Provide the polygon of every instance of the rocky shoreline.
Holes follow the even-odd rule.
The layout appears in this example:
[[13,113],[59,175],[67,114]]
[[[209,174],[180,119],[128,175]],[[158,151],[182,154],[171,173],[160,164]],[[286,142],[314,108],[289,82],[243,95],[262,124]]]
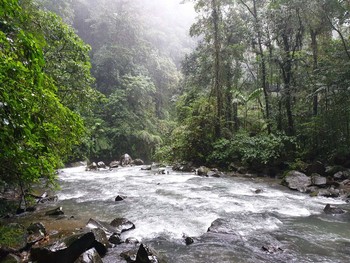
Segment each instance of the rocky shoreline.
[[[13,248],[7,247],[0,247],[0,260],[13,260],[10,262],[65,262],[88,263],[101,262],[111,248],[120,252],[118,262],[134,262],[138,263],[151,262],[165,262],[161,255],[147,245],[132,238],[122,240],[121,233],[135,228],[136,226],[126,218],[117,218],[110,222],[104,222],[93,219],[80,218],[76,215],[65,215],[63,208],[59,207],[48,209],[47,203],[52,207],[58,199],[53,196],[40,197],[44,203],[35,212],[27,213],[23,216],[2,219],[3,223],[13,224],[13,227],[22,227],[25,233],[22,246]],[[325,167],[319,162],[302,171],[291,171],[286,174],[281,183],[291,189],[314,196],[339,197],[348,200],[350,193],[350,171],[343,167]],[[182,241],[184,245],[190,245],[206,238],[223,238],[240,242],[241,239],[238,234],[231,231],[225,224],[225,220],[219,218],[213,222],[206,233],[199,237],[191,237],[184,235]],[[176,171],[193,172],[199,176],[212,177],[231,176],[244,177],[244,174],[237,172],[225,173],[213,168],[208,168],[203,166],[196,168],[189,164],[183,165],[174,165],[172,169]],[[257,249],[263,253],[274,254],[283,253],[283,248],[275,242],[268,242]],[[325,214],[342,214],[348,211],[327,204],[324,210]],[[154,171],[159,174],[166,174],[166,170],[160,166],[141,166],[140,169]],[[121,202],[128,197],[117,195],[114,201]],[[261,193],[263,189],[256,189],[255,194]],[[256,177],[249,173],[248,177]],[[106,167],[100,169],[111,169]],[[15,221],[19,223],[11,223]]]

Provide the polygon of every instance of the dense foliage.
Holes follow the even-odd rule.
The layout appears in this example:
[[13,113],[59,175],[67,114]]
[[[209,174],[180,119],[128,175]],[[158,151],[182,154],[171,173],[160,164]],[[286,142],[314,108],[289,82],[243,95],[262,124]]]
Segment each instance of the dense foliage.
[[198,15],[196,23],[191,26],[191,35],[201,37],[197,48],[184,60],[183,69],[185,77],[185,92],[178,102],[178,126],[173,133],[172,147],[167,148],[175,154],[174,158],[180,160],[184,158],[197,162],[207,162],[227,165],[232,162],[243,162],[258,166],[266,164],[270,165],[277,160],[281,162],[294,158],[331,160],[333,156],[349,154],[350,139],[349,76],[349,3],[345,1],[308,1],[290,0],[286,1],[228,0],[193,0]]
[[[35,182],[44,177],[48,179],[47,182],[54,183],[55,171],[69,155],[74,145],[78,145],[85,131],[82,119],[77,111],[73,111],[72,103],[62,97],[59,93],[75,84],[73,83],[66,83],[62,80],[64,76],[73,79],[69,70],[75,66],[83,65],[88,68],[88,56],[71,58],[64,52],[64,48],[68,42],[74,49],[75,54],[83,54],[87,52],[87,48],[81,41],[79,42],[71,29],[62,23],[60,18],[53,14],[43,12],[33,6],[30,1],[21,1],[21,6],[17,0],[6,0],[1,2],[0,15],[0,127],[0,158],[1,162],[0,175],[0,184],[20,186],[22,193]],[[77,92],[88,92],[90,88],[87,82],[91,77],[88,69],[78,69],[85,83],[76,87],[78,91],[72,91],[69,96],[82,96]],[[60,49],[55,51],[55,56],[66,62],[67,67],[49,64],[53,61],[48,54],[53,49],[57,47],[61,45]],[[56,33],[60,34],[60,40],[66,44],[53,43],[49,40]],[[56,27],[53,33],[48,27],[52,22]],[[75,106],[82,105],[75,98]]]

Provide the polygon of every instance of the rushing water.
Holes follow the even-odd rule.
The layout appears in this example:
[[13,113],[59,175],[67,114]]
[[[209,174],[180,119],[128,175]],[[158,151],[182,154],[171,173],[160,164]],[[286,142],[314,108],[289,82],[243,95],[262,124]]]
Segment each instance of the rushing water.
[[[172,172],[169,168],[169,174],[159,175],[152,171],[141,171],[139,167],[118,168],[112,171],[86,172],[83,167],[60,170],[59,178],[62,189],[58,194],[60,202],[67,214],[77,214],[86,219],[92,218],[104,221],[110,221],[117,217],[126,217],[136,225],[136,229],[123,233],[123,238],[134,237],[143,242],[150,245],[166,257],[167,261],[171,263],[254,262],[350,262],[350,213],[340,215],[327,215],[323,213],[324,206],[328,203],[347,209],[347,204],[342,200],[317,197],[312,198],[307,195],[294,192],[275,184],[253,179],[228,177],[214,178],[200,177],[193,174]],[[220,217],[228,223],[224,226],[233,234],[211,235],[205,234],[212,222]],[[280,247],[283,251],[269,254],[263,251],[261,247],[269,245]],[[105,258],[103,262],[121,262],[111,249],[111,253]],[[183,234],[194,238],[194,244],[186,246],[182,238]],[[128,196],[124,201],[118,202],[113,201],[118,194]],[[262,193],[256,194],[255,189],[263,189]]]

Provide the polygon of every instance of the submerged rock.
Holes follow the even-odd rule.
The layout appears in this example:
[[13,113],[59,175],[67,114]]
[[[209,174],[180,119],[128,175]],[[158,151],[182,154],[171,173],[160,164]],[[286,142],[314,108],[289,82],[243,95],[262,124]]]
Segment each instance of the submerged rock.
[[189,236],[185,237],[185,241],[186,245],[189,245],[194,243],[194,239],[191,237],[187,237]]
[[329,204],[327,204],[324,209],[323,211],[327,214],[342,214],[346,212],[343,209],[335,207],[331,207],[331,205]]
[[121,240],[120,234],[113,233],[115,234],[112,234],[108,240],[111,244],[118,245],[122,243],[123,243],[122,238]]
[[115,199],[116,202],[121,201],[122,201],[127,198],[126,196],[122,195],[118,195]]
[[150,164],[149,166],[143,167],[142,166],[141,170],[145,170],[148,171],[152,170],[152,166]]
[[273,245],[264,245],[263,247],[262,245],[262,250],[270,254],[274,254],[279,252],[283,252],[283,248],[282,250],[280,247]]
[[127,238],[125,241],[125,243],[130,244],[136,244],[140,243],[138,239],[131,237]]

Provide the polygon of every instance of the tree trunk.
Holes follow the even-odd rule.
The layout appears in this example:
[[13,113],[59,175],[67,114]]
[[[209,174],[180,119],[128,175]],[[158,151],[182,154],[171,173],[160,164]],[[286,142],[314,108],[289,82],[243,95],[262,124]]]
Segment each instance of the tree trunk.
[[287,135],[291,136],[295,134],[294,125],[294,121],[292,111],[292,95],[291,91],[292,69],[292,60],[290,46],[288,41],[288,37],[286,34],[282,34],[284,49],[286,57],[286,59],[283,64],[282,67],[284,85],[285,95],[285,105],[287,116],[287,127],[286,131]]
[[261,84],[263,89],[265,105],[265,117],[267,122],[267,126],[268,134],[272,133],[271,132],[270,110],[269,96],[268,93],[267,75],[266,68],[266,61],[263,48],[262,41],[262,35],[261,31],[259,18],[258,16],[256,4],[256,0],[253,0],[253,5],[254,3],[253,9],[255,21],[259,48],[260,63],[261,71]]
[[221,125],[223,112],[222,85],[220,77],[221,77],[221,62],[220,58],[221,48],[220,37],[219,26],[220,20],[219,15],[220,11],[220,7],[217,0],[211,0],[212,8],[212,19],[214,30],[214,68],[214,83],[213,92],[216,98],[216,118],[217,120],[215,126],[215,135],[218,139],[221,135]]
[[[314,73],[317,69],[318,67],[318,49],[317,36],[317,32],[311,29],[310,31],[311,39],[311,44],[313,56],[313,69]],[[317,87],[314,88],[313,103],[313,116],[317,116],[318,112],[318,94],[316,93],[317,89]]]

